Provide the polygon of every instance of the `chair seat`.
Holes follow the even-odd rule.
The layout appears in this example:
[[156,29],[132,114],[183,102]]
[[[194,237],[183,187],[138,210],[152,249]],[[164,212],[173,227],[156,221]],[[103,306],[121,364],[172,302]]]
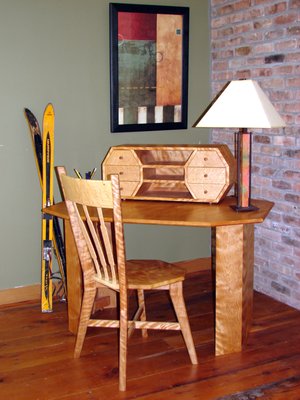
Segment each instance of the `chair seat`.
[[173,264],[158,260],[130,260],[126,262],[126,268],[128,287],[130,289],[150,289],[157,288],[162,286],[169,285],[176,282],[183,281],[185,276],[185,271],[184,269]]
[[[128,289],[138,289],[145,290],[154,289],[184,280],[185,276],[185,269],[181,268],[176,265],[159,260],[146,260],[130,260],[126,262],[126,275],[127,277]],[[114,290],[119,291],[119,284],[103,278],[96,273],[93,278],[99,286],[105,285]]]

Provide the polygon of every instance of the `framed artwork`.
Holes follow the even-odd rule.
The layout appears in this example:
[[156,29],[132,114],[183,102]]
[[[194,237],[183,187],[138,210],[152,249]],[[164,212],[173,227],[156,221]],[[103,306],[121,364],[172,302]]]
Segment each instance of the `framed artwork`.
[[189,7],[182,7],[110,3],[110,65],[111,117],[111,132],[143,131],[177,129],[187,129],[188,92],[188,47],[189,25]]

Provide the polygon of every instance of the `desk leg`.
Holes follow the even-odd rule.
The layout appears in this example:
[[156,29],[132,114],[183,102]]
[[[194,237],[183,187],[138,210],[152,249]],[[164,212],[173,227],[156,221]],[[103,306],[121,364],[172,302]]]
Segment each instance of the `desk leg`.
[[[81,308],[83,287],[82,276],[82,271],[72,230],[69,220],[65,220],[64,223],[65,243],[67,275],[68,305],[68,313],[69,329],[73,334],[77,334],[79,319]],[[103,287],[98,289],[97,297],[95,303],[94,312],[98,309],[102,309],[105,307],[116,307],[116,293],[107,287]]]
[[242,225],[221,226],[216,228],[216,308],[215,349],[216,355],[226,354],[241,351],[243,343],[246,343],[248,332],[250,328],[252,320],[253,290],[254,241],[254,225],[250,224]]
[[74,238],[72,232],[71,226],[69,220],[65,220],[64,222],[65,242],[67,278],[68,298],[68,315],[69,329],[73,334],[77,334],[77,329],[81,306],[82,296],[82,273],[79,259]]

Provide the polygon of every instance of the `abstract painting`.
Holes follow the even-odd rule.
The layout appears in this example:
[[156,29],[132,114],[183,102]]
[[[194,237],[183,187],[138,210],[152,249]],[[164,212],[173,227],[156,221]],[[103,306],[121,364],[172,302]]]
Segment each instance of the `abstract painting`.
[[110,40],[111,84],[111,132],[142,131],[168,129],[185,129],[187,125],[187,98],[188,76],[188,33],[189,9],[184,7],[154,6],[110,3]]

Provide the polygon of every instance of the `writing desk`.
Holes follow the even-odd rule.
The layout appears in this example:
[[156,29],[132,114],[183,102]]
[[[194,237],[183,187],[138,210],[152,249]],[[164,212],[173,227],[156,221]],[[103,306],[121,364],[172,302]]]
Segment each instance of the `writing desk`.
[[[263,222],[273,206],[272,202],[261,200],[252,200],[252,204],[258,207],[258,210],[249,212],[236,212],[229,207],[237,201],[232,197],[228,197],[218,204],[212,204],[156,201],[122,200],[123,223],[181,226],[206,227],[214,228],[213,232],[215,239],[214,256],[216,284],[215,317],[215,349],[216,355],[226,354],[241,351],[243,345],[246,341],[252,318],[253,288],[254,242],[254,224]],[[80,265],[65,203],[61,202],[42,210],[46,213],[63,219],[65,228],[65,242],[67,269],[69,330],[76,334],[82,294]],[[111,210],[107,210],[105,217],[105,222],[112,222]]]

